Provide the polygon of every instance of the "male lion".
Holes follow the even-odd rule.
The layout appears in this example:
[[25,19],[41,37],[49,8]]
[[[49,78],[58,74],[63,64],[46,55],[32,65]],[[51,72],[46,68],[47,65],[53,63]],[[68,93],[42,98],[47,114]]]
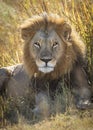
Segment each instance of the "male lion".
[[[1,68],[0,71],[0,90],[7,89],[7,94],[14,97],[27,95],[26,94],[28,88],[28,92],[29,90],[29,85],[32,90],[36,92],[36,107],[33,112],[39,111],[43,109],[49,109],[47,96],[46,91],[46,84],[48,81],[49,85],[49,90],[50,94],[54,94],[54,93],[57,88],[58,83],[59,81],[63,76],[68,78],[72,88],[72,91],[75,97],[75,103],[78,108],[83,109],[89,107],[90,105],[91,92],[90,87],[88,84],[87,77],[83,67],[84,67],[84,63],[86,50],[84,44],[75,31],[65,20],[65,19],[58,16],[59,15],[51,14],[41,14],[43,15],[35,16],[33,17],[24,22],[21,27],[21,31],[22,37],[25,43],[24,48],[23,54],[24,56],[24,64],[22,64],[10,67]],[[39,106],[45,101],[46,103],[46,107],[42,106],[44,105]]]

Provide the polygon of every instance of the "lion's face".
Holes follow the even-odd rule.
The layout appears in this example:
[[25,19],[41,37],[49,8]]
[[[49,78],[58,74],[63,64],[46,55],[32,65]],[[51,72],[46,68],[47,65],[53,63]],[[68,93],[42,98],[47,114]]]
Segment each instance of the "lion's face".
[[37,66],[38,70],[44,73],[48,73],[54,70],[54,69],[58,63],[60,58],[62,55],[64,48],[64,46],[63,46],[61,38],[59,37],[55,30],[50,30],[45,32],[42,30],[41,30],[37,32],[36,33],[33,37],[30,43],[30,51],[31,57],[32,55],[34,59]]

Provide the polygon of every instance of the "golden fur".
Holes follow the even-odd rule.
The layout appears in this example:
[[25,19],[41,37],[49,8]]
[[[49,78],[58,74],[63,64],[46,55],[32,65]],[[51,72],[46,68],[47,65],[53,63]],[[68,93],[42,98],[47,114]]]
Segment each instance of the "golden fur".
[[[31,77],[35,75],[35,74],[40,78],[45,76],[46,78],[53,79],[57,78],[65,74],[70,72],[73,68],[74,63],[78,60],[78,57],[83,58],[85,57],[85,46],[81,39],[79,37],[75,30],[65,21],[65,19],[53,14],[51,15],[46,14],[44,15],[36,16],[32,18],[27,20],[27,21],[22,24],[21,28],[22,38],[23,38],[25,43],[24,48],[24,64],[27,71],[30,76]],[[60,64],[57,64],[54,70],[50,73],[45,74],[39,71],[38,70],[37,66],[36,65],[35,60],[32,55],[31,57],[29,46],[31,40],[37,31],[41,29],[49,29],[47,28],[51,28],[55,30],[60,38],[64,41],[64,52],[61,57],[59,63]],[[67,40],[63,40],[63,31],[67,31],[69,34],[70,35],[68,39]]]

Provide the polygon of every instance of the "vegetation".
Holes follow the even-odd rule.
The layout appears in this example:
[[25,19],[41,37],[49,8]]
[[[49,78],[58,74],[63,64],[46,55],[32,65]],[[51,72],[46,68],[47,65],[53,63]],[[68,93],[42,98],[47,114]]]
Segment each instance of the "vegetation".
[[[20,37],[20,25],[24,20],[33,15],[39,14],[45,11],[46,12],[51,13],[56,13],[62,16],[65,16],[75,27],[78,32],[79,32],[85,43],[87,48],[87,65],[88,65],[87,69],[89,81],[92,86],[93,82],[93,1],[91,0],[40,0],[1,0],[0,3],[0,67],[5,66],[14,65],[14,64],[22,62],[22,55],[23,43]],[[64,115],[58,115],[54,118],[51,117],[50,119],[45,121],[45,120],[37,124],[33,125],[28,125],[26,122],[24,125],[24,119],[22,119],[21,123],[13,127],[9,126],[8,125],[7,130],[20,130],[18,129],[28,130],[32,129],[33,130],[47,130],[45,129],[53,130],[57,130],[55,129],[62,130],[60,129],[67,130],[91,130],[93,129],[93,125],[92,121],[93,117],[93,112],[89,110],[90,111],[81,112],[83,111],[72,110],[69,108]],[[0,107],[0,121],[2,117],[3,119],[3,123],[2,121],[0,125],[3,126],[7,123],[6,122],[3,117],[5,112],[8,110],[7,103],[2,100],[4,99],[0,98],[0,104],[4,107]]]
[[58,114],[55,118],[51,117],[49,120],[45,120],[39,123],[34,125],[30,125],[22,123],[16,126],[6,128],[8,129],[6,130],[22,130],[20,129],[25,130],[47,130],[45,129],[52,130],[92,130],[93,128],[93,123],[90,117],[86,118],[87,117],[80,118],[79,116],[71,115],[70,116],[62,115],[59,116]]

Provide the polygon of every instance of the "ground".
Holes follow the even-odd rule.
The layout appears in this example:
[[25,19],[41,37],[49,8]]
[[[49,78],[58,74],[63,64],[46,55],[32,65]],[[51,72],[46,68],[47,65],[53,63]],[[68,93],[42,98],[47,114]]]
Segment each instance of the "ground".
[[27,122],[21,119],[19,124],[18,125],[10,126],[9,126],[5,128],[0,129],[3,130],[93,130],[93,112],[92,110],[82,111],[74,110],[76,111],[71,111],[68,113],[56,115],[55,117],[51,117],[50,119],[46,119],[42,121],[31,125],[32,124],[25,123]]

